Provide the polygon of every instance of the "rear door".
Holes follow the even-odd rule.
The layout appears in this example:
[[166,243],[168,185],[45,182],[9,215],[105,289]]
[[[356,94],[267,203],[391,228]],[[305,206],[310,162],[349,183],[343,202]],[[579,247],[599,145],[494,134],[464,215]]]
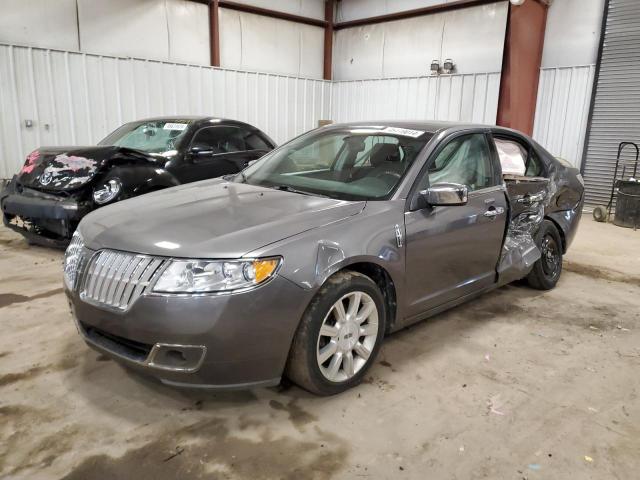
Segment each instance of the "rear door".
[[455,183],[467,185],[469,191],[468,204],[452,206],[430,206],[405,213],[406,242],[406,282],[408,317],[415,317],[433,308],[491,285],[496,282],[496,269],[505,230],[507,203],[499,172],[486,133],[478,132],[459,135],[444,141],[427,162],[427,167],[417,180],[417,192],[439,183]]
[[184,166],[179,173],[181,182],[187,182],[219,177],[227,174],[236,173],[248,166],[249,162],[259,158],[272,149],[259,132],[250,130],[241,126],[231,125],[201,127],[194,135],[185,156]]

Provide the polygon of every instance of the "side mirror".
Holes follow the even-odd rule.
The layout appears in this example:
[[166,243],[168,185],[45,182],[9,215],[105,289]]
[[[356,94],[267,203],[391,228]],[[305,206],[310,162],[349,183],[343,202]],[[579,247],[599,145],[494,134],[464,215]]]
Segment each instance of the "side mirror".
[[438,183],[425,190],[420,192],[420,194],[428,205],[435,206],[446,206],[465,205],[468,200],[468,187],[465,185],[453,183]]

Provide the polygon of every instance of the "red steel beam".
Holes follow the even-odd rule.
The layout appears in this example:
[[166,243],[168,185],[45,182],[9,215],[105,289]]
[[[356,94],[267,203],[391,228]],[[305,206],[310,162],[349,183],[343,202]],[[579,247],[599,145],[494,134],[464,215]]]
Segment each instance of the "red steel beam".
[[343,22],[334,23],[333,28],[335,30],[386,22],[396,20],[411,18],[431,14],[493,3],[497,3],[504,0],[458,0],[448,3],[398,12],[372,17]]
[[329,23],[326,21],[287,13],[244,4],[226,0],[217,0],[217,2],[221,8],[225,8],[233,10],[265,16],[309,25],[326,28]]

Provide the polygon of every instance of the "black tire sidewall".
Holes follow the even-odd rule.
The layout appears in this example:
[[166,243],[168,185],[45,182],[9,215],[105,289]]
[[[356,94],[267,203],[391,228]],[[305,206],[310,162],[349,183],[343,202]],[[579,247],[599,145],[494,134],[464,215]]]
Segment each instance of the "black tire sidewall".
[[605,208],[601,206],[596,206],[598,207],[595,207],[592,213],[594,220],[598,222],[604,222],[606,219],[606,210]]
[[542,250],[542,242],[547,235],[551,235],[553,238],[559,251],[560,259],[559,269],[554,278],[550,278],[544,271],[543,266],[544,258],[541,257],[535,264],[533,269],[528,278],[534,277],[532,280],[536,287],[541,289],[548,290],[554,288],[562,274],[563,248],[561,237],[555,225],[550,220],[544,220],[538,232],[536,240],[536,244],[539,249]]
[[[334,279],[329,279],[318,295],[317,301],[312,303],[304,316],[303,321],[308,322],[308,332],[304,339],[305,354],[309,378],[317,391],[327,395],[339,393],[348,389],[360,383],[375,360],[381,346],[386,324],[386,314],[384,300],[379,288],[372,280],[365,276],[354,272],[349,272],[347,277]],[[375,345],[367,362],[351,379],[339,383],[328,381],[321,372],[317,363],[316,352],[319,332],[326,316],[336,301],[345,295],[355,291],[361,291],[369,295],[374,301],[378,310],[378,335]]]

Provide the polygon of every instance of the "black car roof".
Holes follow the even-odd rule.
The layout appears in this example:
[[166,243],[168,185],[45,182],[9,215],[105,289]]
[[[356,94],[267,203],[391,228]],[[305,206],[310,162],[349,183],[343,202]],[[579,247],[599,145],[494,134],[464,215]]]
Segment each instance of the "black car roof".
[[184,115],[174,115],[170,116],[162,116],[137,119],[127,123],[134,123],[150,121],[166,121],[173,122],[171,121],[190,120],[197,124],[214,121],[215,123],[226,124],[235,124],[248,126],[252,128],[257,128],[247,123],[236,120],[212,116]]

